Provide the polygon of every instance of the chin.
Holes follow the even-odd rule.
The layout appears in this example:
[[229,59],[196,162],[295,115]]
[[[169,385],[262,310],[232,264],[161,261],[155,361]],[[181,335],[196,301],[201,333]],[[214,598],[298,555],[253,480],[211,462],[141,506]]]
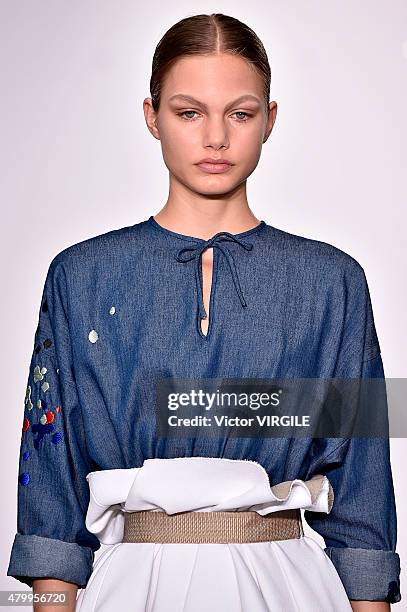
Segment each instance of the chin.
[[233,180],[225,174],[210,174],[206,175],[202,174],[197,180],[196,176],[191,177],[190,175],[178,173],[173,173],[173,177],[179,182],[193,192],[207,196],[217,196],[227,194],[237,187],[244,179],[238,180],[233,176]]
[[205,189],[197,187],[197,188],[192,190],[196,192],[195,193],[199,194],[203,196],[210,196],[217,197],[221,196],[226,195],[232,192],[234,188],[234,186],[226,188],[222,189],[218,188],[209,189],[209,188]]

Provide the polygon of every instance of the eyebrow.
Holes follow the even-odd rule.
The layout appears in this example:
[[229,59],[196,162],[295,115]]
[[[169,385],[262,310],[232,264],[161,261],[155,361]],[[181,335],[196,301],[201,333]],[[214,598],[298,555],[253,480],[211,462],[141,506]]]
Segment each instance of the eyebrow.
[[[169,98],[169,102],[173,101],[177,99],[199,105],[206,110],[208,109],[207,105],[203,103],[191,96],[183,94],[175,94]],[[261,102],[257,96],[250,94],[246,94],[239,97],[229,104],[228,103],[228,108],[242,102],[247,101],[253,101],[257,102],[261,105]]]

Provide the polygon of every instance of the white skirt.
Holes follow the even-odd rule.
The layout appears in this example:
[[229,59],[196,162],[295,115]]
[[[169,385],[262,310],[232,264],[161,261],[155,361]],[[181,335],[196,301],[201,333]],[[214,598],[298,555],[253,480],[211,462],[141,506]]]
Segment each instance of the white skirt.
[[147,459],[140,468],[105,470],[89,473],[90,500],[86,520],[87,529],[96,535],[105,548],[96,558],[87,587],[79,591],[75,611],[86,612],[257,612],[351,612],[352,608],[336,569],[320,545],[312,538],[305,535],[294,539],[241,543],[123,543],[124,512],[145,511],[164,511],[170,514],[187,511],[195,512],[216,511],[256,511],[261,515],[293,508],[329,513],[333,503],[333,489],[327,477],[319,474],[307,481],[297,479],[270,486],[267,471],[256,461],[201,457]]

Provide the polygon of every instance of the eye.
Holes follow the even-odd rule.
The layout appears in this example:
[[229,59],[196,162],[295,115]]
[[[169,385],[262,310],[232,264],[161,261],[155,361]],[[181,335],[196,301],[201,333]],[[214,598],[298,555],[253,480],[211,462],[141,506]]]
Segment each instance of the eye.
[[243,111],[237,111],[233,114],[238,115],[243,115],[246,117],[242,119],[239,118],[238,121],[243,122],[247,121],[251,116],[251,115]]
[[192,117],[183,117],[188,113],[197,114],[196,111],[191,110],[187,110],[180,113],[177,113],[177,115],[181,117],[185,120],[187,121],[196,120]]

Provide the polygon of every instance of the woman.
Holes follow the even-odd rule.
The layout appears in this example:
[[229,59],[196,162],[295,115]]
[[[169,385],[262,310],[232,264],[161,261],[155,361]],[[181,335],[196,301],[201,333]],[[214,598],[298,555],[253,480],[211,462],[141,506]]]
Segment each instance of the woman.
[[[344,377],[384,377],[365,272],[355,259],[332,245],[287,233],[255,217],[247,202],[246,181],[257,165],[276,118],[277,104],[269,101],[270,68],[264,47],[252,29],[232,17],[217,14],[191,16],[175,24],[160,40],[153,59],[150,97],[143,102],[147,127],[160,144],[171,179],[168,201],[159,213],[139,223],[90,238],[61,251],[51,262],[45,283],[28,382],[20,459],[18,525],[7,574],[39,590],[67,589],[73,596],[80,587],[76,610],[189,611],[301,611],[389,610],[389,603],[399,601],[399,559],[396,550],[396,515],[388,439],[238,436],[223,430],[209,436],[204,421],[190,431],[184,420],[174,436],[162,398],[174,386],[192,380],[196,389],[218,379],[256,380]],[[302,532],[301,509],[307,522],[325,539],[326,549]],[[107,546],[94,565],[94,554],[102,543]],[[194,414],[208,417],[208,406]],[[184,414],[178,405],[176,417]]]

